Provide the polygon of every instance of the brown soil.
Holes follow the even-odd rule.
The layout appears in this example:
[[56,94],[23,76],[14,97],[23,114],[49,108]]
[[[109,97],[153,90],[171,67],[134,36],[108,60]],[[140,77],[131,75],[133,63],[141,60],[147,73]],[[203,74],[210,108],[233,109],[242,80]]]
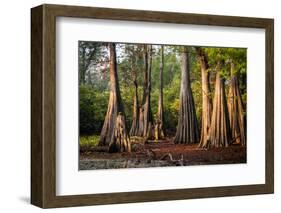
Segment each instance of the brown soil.
[[214,164],[244,163],[246,163],[246,148],[239,145],[232,145],[226,148],[216,148],[208,150],[198,148],[198,144],[187,145],[181,144],[173,144],[170,139],[165,141],[159,141],[157,142],[151,141],[145,144],[137,143],[132,144],[132,153],[109,153],[103,148],[94,148],[90,150],[85,150],[82,152],[80,152],[80,160],[89,159],[87,160],[96,159],[106,159],[111,160],[115,159],[130,160],[134,159],[141,160],[170,160],[174,161],[182,159],[185,162],[184,165],[191,165]]

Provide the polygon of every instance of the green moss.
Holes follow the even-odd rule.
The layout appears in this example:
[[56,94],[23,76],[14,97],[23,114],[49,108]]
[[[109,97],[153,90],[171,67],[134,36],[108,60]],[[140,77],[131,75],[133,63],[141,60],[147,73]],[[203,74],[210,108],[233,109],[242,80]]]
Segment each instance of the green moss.
[[99,135],[94,135],[90,136],[80,136],[79,139],[80,150],[88,150],[98,145],[100,137]]

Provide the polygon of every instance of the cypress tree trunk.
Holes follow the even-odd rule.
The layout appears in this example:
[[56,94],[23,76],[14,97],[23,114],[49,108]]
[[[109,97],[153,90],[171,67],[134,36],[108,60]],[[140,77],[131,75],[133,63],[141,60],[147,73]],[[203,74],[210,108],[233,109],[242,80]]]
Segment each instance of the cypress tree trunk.
[[143,136],[147,139],[153,138],[152,137],[152,130],[153,120],[150,102],[151,98],[151,77],[152,59],[152,45],[149,45],[148,50],[147,48],[148,53],[148,57],[147,76],[147,82],[145,99],[144,110],[144,123]]
[[134,86],[134,95],[133,112],[133,118],[132,125],[130,131],[130,135],[133,136],[138,135],[139,127],[139,111],[138,94],[138,89],[137,76],[137,72],[135,66],[134,68],[135,64],[136,63],[132,63],[133,80]]
[[148,56],[147,45],[144,45],[143,48],[143,52],[144,70],[143,83],[143,87],[142,102],[140,107],[139,105],[139,120],[138,131],[137,135],[142,137],[144,132],[144,106],[146,99],[147,82],[148,76]]
[[209,129],[211,124],[212,106],[210,94],[210,89],[209,74],[207,70],[208,68],[208,63],[206,55],[203,50],[204,49],[198,48],[196,48],[197,54],[198,59],[200,64],[201,70],[202,90],[202,112],[201,135],[199,147],[203,147],[204,142],[207,138]]
[[182,70],[181,78],[180,101],[180,107],[178,123],[177,127],[177,131],[174,139],[174,143],[187,144],[195,143],[199,141],[199,136],[198,125],[195,108],[194,101],[191,89],[189,69],[189,55],[188,50],[186,47],[183,49],[182,56],[181,68]]
[[143,105],[139,107],[139,122],[138,131],[137,135],[141,137],[143,136],[144,122],[144,110]]
[[245,117],[244,108],[239,88],[238,84],[238,80],[237,77],[238,73],[235,72],[235,66],[233,62],[231,62],[231,79],[229,91],[228,108],[229,111],[230,125],[231,132],[232,142],[245,146],[246,144],[246,136],[245,121]]
[[117,71],[116,55],[115,44],[113,43],[109,43],[110,61],[110,92],[108,106],[107,112],[105,117],[103,126],[100,137],[99,145],[102,146],[108,146],[111,141],[112,137],[114,133],[115,126],[118,113],[121,112],[125,116],[124,111],[120,93]]
[[164,48],[162,44],[161,49],[161,53],[160,68],[159,79],[160,83],[159,92],[158,106],[157,119],[155,127],[155,140],[162,139],[165,137],[164,132],[164,123],[163,106],[163,79],[164,61]]
[[220,75],[221,64],[219,61],[216,68],[217,74],[216,73],[215,93],[213,103],[213,108],[211,124],[208,134],[208,138],[203,143],[202,147],[206,148],[221,147],[226,147],[229,145],[230,141],[230,133],[229,118],[226,99],[224,82]]
[[152,56],[152,45],[147,46],[146,44],[144,47],[144,73],[143,98],[143,102],[142,106],[139,111],[139,128],[138,135],[146,138],[146,140],[152,138],[152,130],[153,118],[150,103],[151,82],[151,76]]
[[125,122],[125,118],[123,114],[120,111],[117,117],[114,129],[114,132],[112,136],[111,141],[109,145],[109,151],[110,153],[119,152],[131,152],[131,146],[129,137],[127,133]]

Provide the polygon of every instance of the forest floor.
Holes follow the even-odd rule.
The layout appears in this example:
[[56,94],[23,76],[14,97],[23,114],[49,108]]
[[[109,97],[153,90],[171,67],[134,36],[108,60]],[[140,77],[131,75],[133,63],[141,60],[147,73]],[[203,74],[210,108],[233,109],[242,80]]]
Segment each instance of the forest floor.
[[208,150],[198,148],[198,144],[184,145],[186,144],[175,144],[169,139],[162,141],[149,141],[144,144],[140,142],[132,142],[132,153],[108,153],[105,147],[95,147],[84,150],[80,150],[79,170],[94,169],[130,168],[158,167],[167,166],[175,166],[198,165],[221,164],[246,163],[246,147],[242,147],[239,145],[232,145],[226,148],[215,148]]

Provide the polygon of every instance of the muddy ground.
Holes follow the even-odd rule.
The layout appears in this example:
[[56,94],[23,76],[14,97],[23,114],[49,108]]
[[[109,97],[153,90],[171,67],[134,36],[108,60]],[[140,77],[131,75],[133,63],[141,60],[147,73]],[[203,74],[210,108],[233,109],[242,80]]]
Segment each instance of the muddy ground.
[[150,141],[146,144],[140,143],[132,143],[132,153],[107,153],[105,147],[93,147],[92,149],[80,150],[79,170],[98,169],[127,168],[140,168],[151,167],[174,166],[200,165],[221,164],[246,163],[246,148],[239,145],[232,145],[226,148],[216,148],[208,150],[198,148],[198,144],[187,145],[183,144],[174,144],[171,140],[164,141]]

